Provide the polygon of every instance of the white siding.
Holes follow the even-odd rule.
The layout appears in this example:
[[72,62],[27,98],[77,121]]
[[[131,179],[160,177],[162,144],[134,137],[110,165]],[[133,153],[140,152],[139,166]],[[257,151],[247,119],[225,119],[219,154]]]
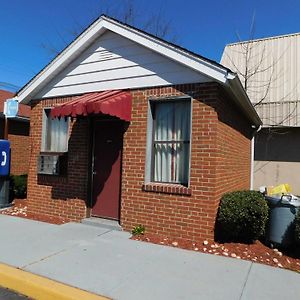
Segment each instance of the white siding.
[[257,112],[261,117],[262,122],[266,126],[270,126],[275,125],[279,126],[283,125],[285,126],[300,127],[300,101],[282,101],[280,102],[263,102],[259,105],[255,106]]
[[108,31],[101,36],[62,72],[49,82],[45,88],[34,97],[37,98],[42,98],[74,94],[79,94],[89,92],[114,89],[136,88],[174,84],[179,84],[201,82],[208,82],[212,80],[205,76],[148,49],[114,33]]
[[[300,34],[282,36],[227,45],[222,56],[221,63],[239,74],[240,79],[244,84],[244,79],[241,73],[245,74],[246,64],[249,72],[255,74],[248,80],[248,84],[247,92],[250,99],[255,106],[265,126],[272,125],[300,126],[300,85],[300,67],[299,63],[300,59]],[[248,57],[247,61],[245,54],[248,48]]]

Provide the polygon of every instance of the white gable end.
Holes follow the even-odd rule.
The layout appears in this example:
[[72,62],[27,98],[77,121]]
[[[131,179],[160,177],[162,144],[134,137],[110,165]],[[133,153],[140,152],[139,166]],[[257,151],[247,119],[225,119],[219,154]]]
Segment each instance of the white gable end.
[[213,81],[210,78],[185,66],[119,35],[110,31],[106,31],[88,48],[83,52],[61,72],[44,87],[34,98],[44,98],[99,91],[117,89],[138,88],[176,84],[206,82]]

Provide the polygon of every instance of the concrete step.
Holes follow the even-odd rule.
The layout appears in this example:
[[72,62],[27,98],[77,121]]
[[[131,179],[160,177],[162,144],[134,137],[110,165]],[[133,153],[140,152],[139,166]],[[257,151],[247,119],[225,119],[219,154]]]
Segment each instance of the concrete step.
[[101,218],[91,217],[90,218],[86,218],[81,220],[81,222],[82,224],[94,226],[112,230],[121,231],[122,231],[122,228],[118,222],[119,221],[106,219]]

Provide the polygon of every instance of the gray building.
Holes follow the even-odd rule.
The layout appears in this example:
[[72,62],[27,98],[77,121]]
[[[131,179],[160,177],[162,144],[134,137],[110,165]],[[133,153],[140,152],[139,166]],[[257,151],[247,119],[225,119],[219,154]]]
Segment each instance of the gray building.
[[255,137],[254,148],[255,148],[254,155],[253,174],[254,180],[253,186],[256,190],[260,185],[276,185],[282,183],[289,183],[292,187],[292,192],[296,194],[300,194],[300,83],[300,33],[286,35],[229,44],[225,48],[220,63],[238,73],[251,101],[255,107],[259,115],[263,122],[263,126]]

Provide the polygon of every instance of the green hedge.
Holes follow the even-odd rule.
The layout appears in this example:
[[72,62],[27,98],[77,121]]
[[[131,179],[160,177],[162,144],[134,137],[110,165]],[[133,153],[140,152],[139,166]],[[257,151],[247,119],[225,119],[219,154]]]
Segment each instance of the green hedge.
[[11,197],[16,198],[24,199],[27,195],[27,174],[22,174],[24,175],[13,175],[9,178],[11,178],[11,190],[12,194]]
[[266,224],[268,217],[268,206],[262,194],[255,191],[238,191],[230,193],[224,194],[221,201],[217,218],[216,231],[217,229],[217,238],[226,241],[252,242],[256,240],[264,234]]

